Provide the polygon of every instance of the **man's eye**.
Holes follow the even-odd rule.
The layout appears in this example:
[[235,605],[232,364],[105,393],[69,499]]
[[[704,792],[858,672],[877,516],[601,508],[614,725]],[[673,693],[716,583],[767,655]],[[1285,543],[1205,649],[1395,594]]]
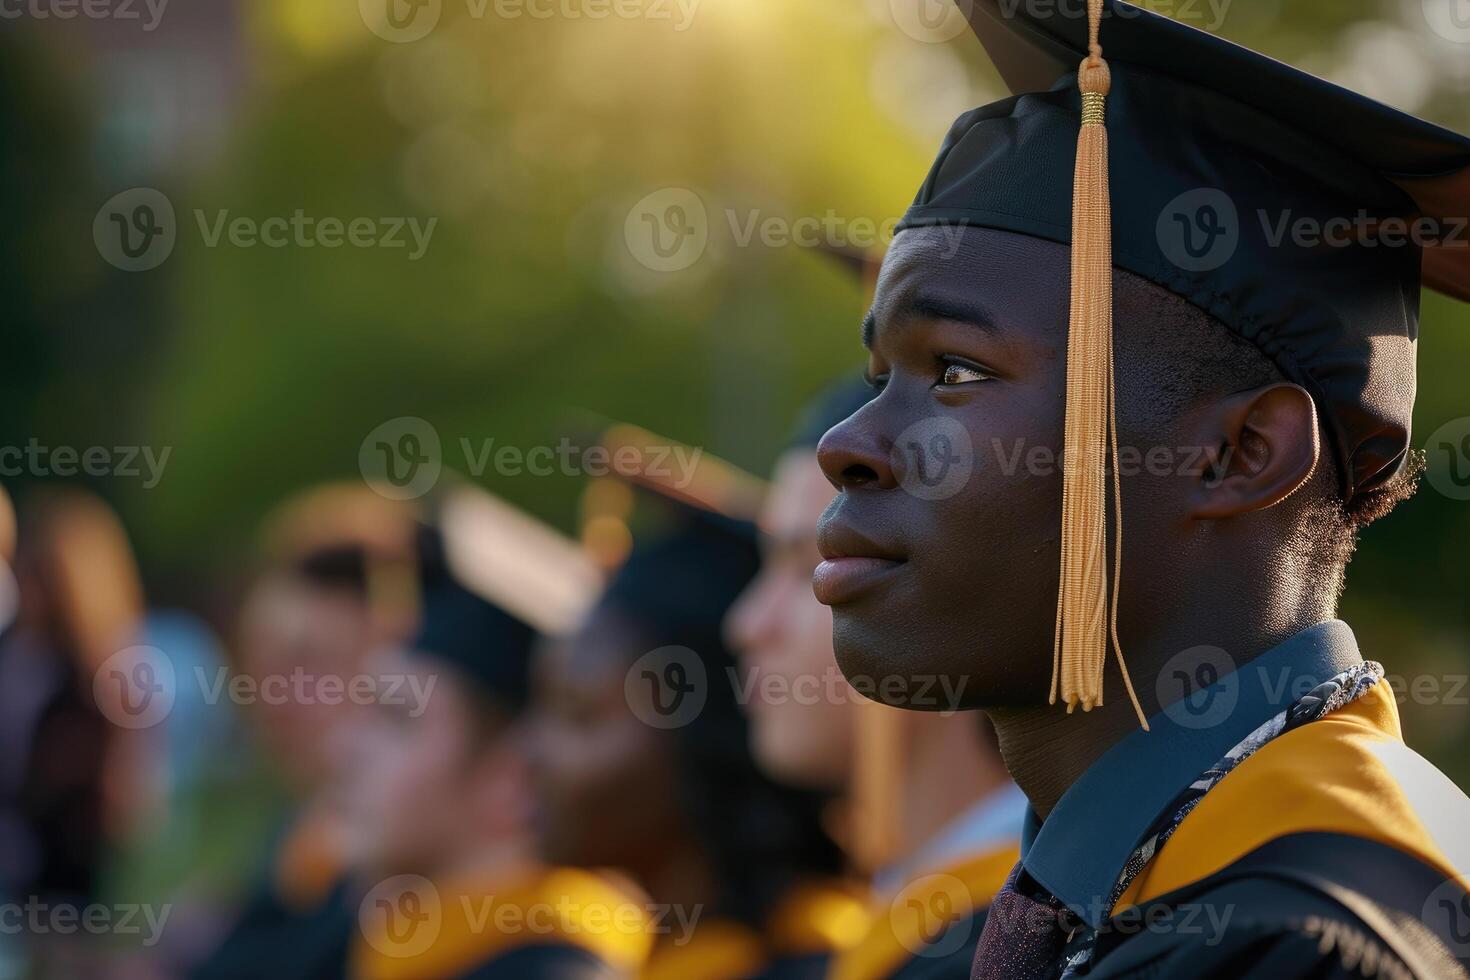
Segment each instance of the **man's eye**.
[[941,382],[946,385],[954,385],[989,380],[991,376],[976,366],[957,362],[947,362],[944,367]]

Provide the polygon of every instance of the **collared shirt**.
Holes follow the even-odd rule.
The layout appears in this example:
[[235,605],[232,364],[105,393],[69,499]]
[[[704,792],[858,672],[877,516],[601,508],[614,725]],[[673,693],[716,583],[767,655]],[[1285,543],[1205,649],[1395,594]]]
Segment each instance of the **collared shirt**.
[[879,871],[874,878],[874,888],[880,895],[896,892],[913,879],[932,870],[954,864],[967,857],[1014,845],[1030,812],[1025,795],[1015,784],[1007,781],[1002,787],[984,796],[948,822],[913,854],[901,861]]
[[1044,823],[1027,807],[1021,839],[1022,863],[1029,874],[1091,926],[1099,927],[1112,911],[1107,899],[1123,867],[1160,812],[1197,777],[1266,720],[1327,679],[1363,661],[1351,630],[1345,623],[1333,619],[1304,630],[1197,692],[1190,704],[1206,706],[1204,719],[1174,705],[1149,719],[1150,731],[1134,731],[1108,750],[1062,796]]

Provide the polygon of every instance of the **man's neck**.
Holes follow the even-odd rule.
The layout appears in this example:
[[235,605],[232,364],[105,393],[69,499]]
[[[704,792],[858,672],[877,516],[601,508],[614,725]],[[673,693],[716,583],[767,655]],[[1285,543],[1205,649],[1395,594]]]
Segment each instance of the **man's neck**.
[[[1039,816],[1044,819],[1062,796],[1085,771],[1120,740],[1139,728],[1137,716],[1124,691],[1110,652],[1105,705],[1086,711],[1067,712],[1064,706],[1041,703],[1026,708],[991,709],[1006,767]],[[1237,669],[1299,631],[1331,617],[1317,605],[1290,612],[1259,608],[1248,615],[1233,616],[1184,614],[1173,617],[1170,623],[1130,629],[1127,621],[1120,623],[1120,641],[1144,715],[1151,716],[1170,704],[1161,700],[1156,678],[1171,657],[1196,647],[1216,647],[1227,652]],[[1200,595],[1212,595],[1209,589],[1200,589]]]

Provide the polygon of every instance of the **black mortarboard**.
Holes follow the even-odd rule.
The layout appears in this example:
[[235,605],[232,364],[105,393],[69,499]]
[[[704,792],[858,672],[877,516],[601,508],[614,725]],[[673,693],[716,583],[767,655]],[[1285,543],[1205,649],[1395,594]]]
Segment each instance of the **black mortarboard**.
[[672,635],[689,632],[718,636],[725,612],[758,569],[759,555],[754,524],[667,497],[663,502],[673,519],[648,540],[638,542],[609,585],[604,601],[609,601],[672,634],[666,642],[679,643]]
[[422,595],[421,626],[410,646],[415,655],[428,655],[452,664],[512,710],[519,710],[527,702],[529,691],[529,662],[537,634],[530,626],[461,586],[451,578],[445,577],[425,585]]
[[[1401,470],[1408,450],[1421,284],[1470,300],[1470,246],[1463,220],[1470,207],[1470,140],[1201,31],[1117,0],[1048,4],[961,0],[971,25],[1015,96],[968,112],[955,123],[900,229],[949,224],[978,225],[1066,243],[1073,249],[1065,449],[1075,464],[1065,475],[1061,584],[1053,688],[1070,707],[1100,704],[1108,632],[1117,612],[1107,613],[1105,509],[1107,453],[1115,444],[1110,268],[1123,268],[1184,298],[1254,345],[1312,396],[1324,421],[1347,499],[1382,486]],[[1283,230],[1283,224],[1335,233],[1331,246]],[[1408,232],[1426,230],[1443,243],[1422,248]]]
[[539,635],[571,629],[589,609],[599,583],[597,574],[578,547],[554,531],[485,492],[457,481],[435,501],[435,524],[421,529],[419,548],[421,594],[419,630],[408,646],[414,656],[429,656],[451,664],[512,711],[519,711],[528,701],[533,647]]
[[[1420,284],[1470,300],[1470,233],[1453,223],[1470,212],[1470,140],[1205,32],[1116,0],[1104,6],[1101,38],[1113,81],[1107,111],[1113,263],[1185,298],[1264,351],[1289,379],[1310,391],[1323,414],[1349,498],[1395,476],[1408,448]],[[1000,0],[963,2],[973,28],[1015,96],[968,112],[955,123],[901,228],[950,223],[992,227],[1065,243],[1071,241],[1073,172],[1080,108],[1075,70],[1087,51],[1087,20],[1077,3],[1007,4]],[[1271,240],[1282,219],[1356,219],[1364,214],[1364,241],[1338,247]],[[1181,196],[1203,189],[1223,193],[1197,196],[1201,207],[1229,199],[1236,221],[1216,204],[1217,234],[1235,236],[1232,254],[1190,256],[1181,235],[1198,215]],[[1381,221],[1410,221],[1424,215],[1436,220],[1455,240],[1431,249],[1389,245]],[[1212,225],[1194,226],[1193,248],[1201,252]]]

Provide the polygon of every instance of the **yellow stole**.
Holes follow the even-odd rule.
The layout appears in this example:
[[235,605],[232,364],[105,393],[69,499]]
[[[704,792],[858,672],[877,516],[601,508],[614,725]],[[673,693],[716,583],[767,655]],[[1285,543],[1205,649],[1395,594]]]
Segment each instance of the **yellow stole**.
[[769,913],[763,934],[730,920],[718,919],[696,924],[690,941],[677,945],[671,939],[657,944],[641,976],[642,980],[733,980],[761,972],[774,960],[835,952],[859,941],[869,917],[861,899],[841,881],[820,880],[801,883],[788,891]]
[[[937,927],[966,918],[989,905],[1019,859],[1018,846],[1012,845],[973,856],[950,866],[933,870],[912,882],[896,896],[882,896],[875,905],[868,931],[856,945],[838,955],[829,973],[830,980],[876,980],[891,975],[937,936]],[[943,923],[937,921],[932,912],[942,907],[946,913]]]
[[1356,701],[1268,743],[1221,780],[1183,821],[1169,841],[1120,898],[1114,913],[1206,878],[1275,839],[1301,832],[1331,832],[1371,839],[1399,849],[1466,885],[1470,859],[1462,828],[1470,825],[1470,801],[1450,780],[1404,744],[1393,690],[1382,680]]
[[359,932],[349,955],[348,976],[354,980],[450,980],[515,949],[538,944],[575,946],[591,953],[612,967],[630,975],[648,954],[650,941],[644,898],[626,891],[594,873],[571,869],[544,870],[515,881],[467,879],[434,884],[437,900],[422,911],[437,918],[437,931],[429,922],[431,941],[425,944],[418,928],[401,942],[375,919],[371,936]]

